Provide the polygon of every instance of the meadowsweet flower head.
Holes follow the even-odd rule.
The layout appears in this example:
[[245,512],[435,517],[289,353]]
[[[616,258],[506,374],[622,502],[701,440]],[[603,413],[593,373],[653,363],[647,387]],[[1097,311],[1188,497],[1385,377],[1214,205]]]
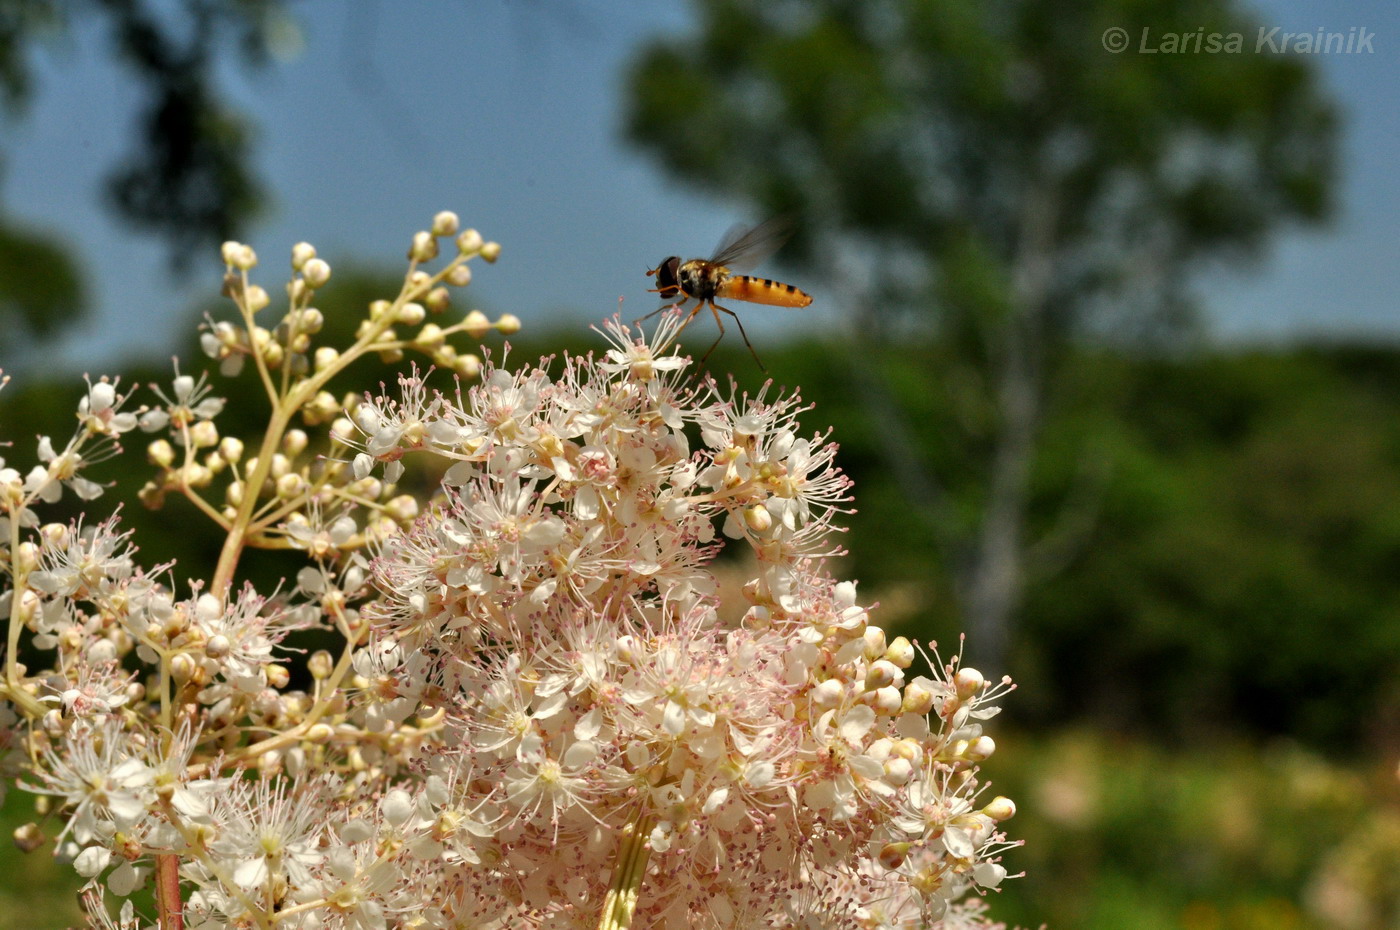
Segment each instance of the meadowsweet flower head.
[[[988,927],[981,898],[1004,881],[1010,799],[984,796],[977,769],[996,749],[983,727],[1010,686],[882,629],[855,584],[832,575],[851,492],[829,432],[802,426],[811,406],[771,383],[750,394],[697,377],[677,344],[684,318],[664,313],[649,335],[614,318],[602,324],[603,351],[522,365],[504,353],[487,363],[452,346],[452,337],[515,332],[520,320],[470,311],[450,323],[450,290],[470,283],[469,260],[496,260],[500,247],[443,212],[408,242],[409,270],[399,295],[370,303],[351,344],[321,345],[323,319],[310,298],[332,282],[330,267],[307,242],[293,247],[284,309],[253,279],[258,257],[240,242],[223,246],[233,320],[208,321],[201,344],[226,376],[251,367],[256,391],[222,399],[205,375],[177,374],[151,405],[129,413],[114,381],[91,382],[78,407],[80,429],[65,447],[43,438],[29,471],[0,463],[0,604],[11,618],[11,640],[51,656],[49,667],[33,675],[9,652],[0,697],[0,772],[29,765],[20,787],[57,799],[66,819],[59,844],[87,884],[92,927],[141,927],[129,908],[113,919],[101,901],[154,882],[162,916],[181,910],[188,928],[589,927]],[[215,565],[145,566],[117,519],[43,524],[38,513],[67,489],[88,500],[105,489],[84,474],[136,426],[157,435],[145,451],[156,472],[139,496],[151,508],[183,499],[228,535]],[[394,360],[409,350],[474,381],[442,394],[414,367],[389,391],[336,398],[326,383],[366,353]],[[240,555],[258,546],[287,559],[283,585],[269,592],[236,581]],[[260,437],[226,435],[215,421],[231,403],[270,404],[269,432]],[[718,583],[714,559],[724,546],[739,547],[748,576],[738,588]],[[441,475],[426,494],[411,490],[416,474]],[[309,629],[321,638],[308,654],[296,637]]]

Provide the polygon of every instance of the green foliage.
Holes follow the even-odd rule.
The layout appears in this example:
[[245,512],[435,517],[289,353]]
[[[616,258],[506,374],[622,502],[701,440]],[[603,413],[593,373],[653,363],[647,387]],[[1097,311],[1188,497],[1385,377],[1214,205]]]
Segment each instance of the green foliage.
[[1180,752],[1129,740],[1067,732],[1039,741],[1020,735],[1007,740],[995,759],[1001,777],[995,788],[1025,801],[1013,824],[1027,845],[1006,857],[1012,872],[1025,869],[1026,877],[1005,883],[994,901],[994,912],[1009,924],[1111,930],[1124,927],[1201,930],[1322,930],[1341,926],[1379,930],[1393,925],[1400,912],[1400,887],[1392,869],[1374,866],[1400,856],[1400,801],[1390,767],[1342,766],[1283,742],[1260,751],[1242,744],[1208,742]]
[[46,236],[0,224],[0,330],[5,334],[0,340],[0,360],[5,346],[18,347],[25,337],[40,338],[55,335],[61,327],[73,325],[85,309],[82,281],[68,251],[58,242]]
[[[1078,521],[1031,579],[1005,667],[1022,686],[1008,713],[1040,728],[1075,720],[1159,738],[1197,738],[1208,733],[1287,734],[1319,746],[1390,745],[1400,729],[1400,604],[1395,583],[1400,563],[1400,354],[1388,350],[1338,348],[1166,358],[1079,349],[1045,426],[1033,473],[1029,524],[1039,538],[1055,539],[1068,511]],[[877,434],[885,426],[841,373],[850,362],[843,354],[808,345],[763,353],[770,369],[788,384],[801,384],[842,446],[839,460],[856,481],[857,513],[850,518],[848,570],[900,617],[908,634],[952,643],[966,626],[953,595],[955,567],[937,545],[937,525],[913,512],[908,494],[881,456]],[[975,464],[948,435],[976,420],[964,393],[942,384],[937,345],[907,344],[860,363],[879,366],[916,431],[917,451],[946,476],[952,519],[972,520],[982,501]],[[740,353],[713,361],[745,371]],[[967,643],[970,661],[983,661],[975,638]]]

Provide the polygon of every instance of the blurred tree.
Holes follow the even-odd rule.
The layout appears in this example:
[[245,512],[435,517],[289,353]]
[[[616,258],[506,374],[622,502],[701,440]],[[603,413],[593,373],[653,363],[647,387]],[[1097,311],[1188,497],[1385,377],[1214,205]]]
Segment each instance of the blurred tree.
[[[34,89],[33,48],[62,34],[80,18],[101,18],[110,31],[113,57],[127,68],[143,89],[147,100],[139,119],[138,145],[108,178],[108,195],[121,216],[168,239],[172,263],[181,268],[190,256],[236,235],[252,216],[261,197],[250,169],[249,130],[244,120],[219,96],[214,75],[222,52],[235,45],[248,65],[264,63],[270,47],[294,29],[281,0],[183,0],[174,4],[146,0],[3,0],[0,4],[0,103],[12,119],[21,114]],[[80,275],[60,244],[47,236],[19,229],[0,209],[0,325],[11,340],[17,336],[43,337],[78,315],[83,307]],[[19,272],[44,268],[44,274]]]
[[[1027,525],[1040,426],[1069,371],[1067,347],[1080,335],[1122,341],[1176,332],[1189,315],[1189,274],[1206,260],[1249,257],[1285,222],[1323,219],[1332,186],[1336,119],[1307,62],[1289,56],[1258,54],[1142,54],[1136,49],[1143,31],[1202,26],[1205,32],[1251,32],[1242,4],[1201,0],[1110,0],[1070,5],[1018,0],[972,4],[950,0],[700,0],[698,34],[659,41],[643,53],[630,76],[629,137],[680,177],[768,212],[795,212],[803,230],[794,253],[827,280],[850,325],[849,377],[871,407],[888,466],[900,476],[911,508],[925,515],[980,660],[997,665],[1029,575],[1062,563],[1089,520],[1094,493],[1065,492],[1066,507],[1043,527]],[[914,421],[894,400],[882,361],[896,338],[933,334],[929,389],[948,389],[956,418],[921,428],[939,431],[941,469],[920,453]],[[1127,51],[1113,54],[1111,28],[1126,30]],[[1100,470],[1087,455],[1086,486]]]

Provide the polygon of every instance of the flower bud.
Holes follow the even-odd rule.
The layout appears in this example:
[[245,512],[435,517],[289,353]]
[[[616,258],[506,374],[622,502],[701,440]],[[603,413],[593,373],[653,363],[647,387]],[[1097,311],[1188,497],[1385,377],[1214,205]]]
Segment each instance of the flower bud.
[[905,686],[902,707],[902,713],[920,715],[926,715],[932,710],[935,698],[933,691],[916,679]]
[[503,335],[512,335],[520,331],[522,324],[518,317],[508,313],[502,315],[497,321],[495,325],[497,330]]
[[346,444],[351,439],[358,435],[358,433],[352,421],[347,417],[342,416],[335,419],[331,426],[331,435],[333,440],[341,444]]
[[276,491],[279,498],[288,500],[298,496],[303,493],[306,487],[306,482],[299,473],[290,472],[278,478],[276,482]]
[[484,243],[481,247],[480,252],[482,258],[489,263],[494,263],[499,256],[501,247],[497,242],[492,241]]
[[979,693],[985,685],[985,680],[980,671],[971,667],[960,668],[953,679],[959,700],[965,701]]
[[256,313],[268,306],[270,302],[270,298],[266,290],[258,285],[250,285],[244,292],[245,305],[250,312]]
[[880,626],[867,626],[862,634],[865,644],[864,654],[866,658],[872,660],[884,654],[887,648],[886,634]]
[[213,636],[205,643],[204,650],[206,656],[212,659],[220,659],[228,655],[232,647],[231,642],[227,636],[220,633]]
[[312,678],[319,681],[327,679],[332,674],[334,667],[334,658],[328,650],[318,650],[312,654],[308,660],[308,668]]
[[434,314],[440,314],[446,311],[450,305],[451,301],[450,291],[445,287],[440,286],[432,289],[424,299],[428,311]]
[[432,224],[432,234],[442,237],[455,235],[459,227],[459,219],[456,213],[449,211],[441,211],[434,216]]
[[218,448],[219,453],[226,462],[235,463],[240,461],[244,452],[244,444],[241,439],[231,436],[225,436],[220,440]]
[[760,503],[744,510],[744,519],[747,526],[756,533],[765,533],[771,528],[773,521],[771,515],[765,506]]
[[883,657],[901,669],[908,669],[912,664],[917,653],[910,641],[905,636],[898,636],[890,644]]
[[477,379],[480,375],[482,364],[480,358],[474,354],[468,353],[458,357],[453,367],[457,374],[466,379]]
[[472,279],[472,272],[470,267],[464,263],[453,267],[447,274],[445,279],[448,284],[453,286],[460,287],[468,285]]
[[841,700],[845,693],[845,686],[839,679],[828,679],[821,682],[811,690],[811,699],[816,706],[825,708],[835,706]]
[[479,310],[471,310],[465,317],[462,324],[465,331],[472,339],[481,339],[491,327],[489,319]]
[[902,709],[902,697],[898,688],[891,686],[886,686],[873,691],[874,699],[870,704],[877,713],[886,716],[894,716]]
[[162,468],[170,468],[175,459],[175,452],[170,443],[164,439],[152,441],[147,447],[147,458],[150,463]]
[[17,550],[13,568],[17,574],[27,574],[37,569],[39,562],[38,556],[39,548],[32,542],[21,542]]
[[384,512],[394,520],[400,523],[408,523],[417,517],[419,510],[417,499],[413,495],[404,494],[396,497],[386,503]]
[[282,689],[286,687],[290,680],[290,674],[284,665],[270,664],[263,666],[264,674],[269,684],[274,688]]
[[395,321],[410,326],[416,326],[422,323],[426,317],[426,310],[423,305],[415,302],[404,303],[399,309]]
[[883,781],[889,784],[897,786],[907,784],[913,776],[914,769],[911,760],[896,756],[885,760]]
[[994,820],[999,822],[1009,819],[1016,814],[1016,805],[1011,799],[1003,796],[997,796],[982,809],[982,813]]
[[885,845],[878,854],[878,859],[881,865],[888,870],[894,870],[900,867],[906,859],[912,844],[908,842],[898,842]]
[[169,661],[170,672],[175,681],[183,683],[191,678],[195,670],[195,662],[188,654],[181,652],[173,656]]
[[217,428],[213,422],[208,420],[203,420],[193,424],[189,429],[190,440],[195,448],[208,448],[217,445],[220,437]]
[[984,735],[970,742],[961,754],[964,759],[974,762],[981,762],[987,759],[995,752],[996,746],[992,738]]
[[291,263],[294,271],[301,271],[309,260],[316,258],[316,249],[309,243],[303,241],[296,244],[292,247],[291,254]]
[[315,369],[318,373],[324,371],[332,366],[338,361],[340,354],[337,349],[327,346],[322,346],[315,351],[314,356],[314,365]]
[[865,686],[867,690],[874,690],[888,686],[902,679],[902,674],[899,668],[889,661],[882,659],[871,664],[865,679]]
[[288,455],[294,457],[301,454],[307,447],[309,439],[306,433],[299,429],[289,429],[282,439],[282,450]]
[[459,252],[464,255],[468,255],[479,251],[483,244],[482,238],[478,231],[474,229],[468,229],[457,235],[456,244]]
[[324,286],[329,280],[331,276],[331,265],[319,258],[313,258],[306,263],[302,270],[303,279],[311,288],[319,288]]
[[302,333],[317,334],[323,329],[325,320],[324,313],[313,306],[302,310],[298,318],[297,326]]
[[412,340],[415,345],[425,349],[431,349],[443,345],[445,338],[442,328],[435,323],[426,323]]
[[419,263],[430,261],[439,254],[437,241],[431,233],[426,231],[421,231],[414,234],[408,256],[410,260]]
[[19,850],[25,853],[30,853],[43,846],[47,839],[36,823],[28,822],[18,827],[13,831],[12,838],[15,845]]

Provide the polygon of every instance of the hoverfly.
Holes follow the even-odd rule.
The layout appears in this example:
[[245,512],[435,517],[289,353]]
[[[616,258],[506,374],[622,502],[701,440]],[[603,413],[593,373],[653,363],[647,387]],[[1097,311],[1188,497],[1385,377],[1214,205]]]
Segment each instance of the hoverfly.
[[646,274],[656,277],[657,288],[651,290],[667,300],[685,295],[675,306],[683,306],[688,299],[698,301],[679,327],[683,330],[707,304],[713,313],[719,328],[719,336],[706,353],[705,358],[717,346],[724,333],[721,312],[733,317],[747,346],[761,369],[766,370],[749,340],[739,317],[731,310],[716,303],[716,299],[729,298],[772,306],[800,308],[810,305],[814,298],[794,286],[755,276],[733,273],[730,267],[747,267],[756,264],[777,250],[791,234],[791,222],[785,218],[776,218],[751,228],[737,226],[731,229],[720,242],[711,258],[682,261],[678,256],[670,256]]

